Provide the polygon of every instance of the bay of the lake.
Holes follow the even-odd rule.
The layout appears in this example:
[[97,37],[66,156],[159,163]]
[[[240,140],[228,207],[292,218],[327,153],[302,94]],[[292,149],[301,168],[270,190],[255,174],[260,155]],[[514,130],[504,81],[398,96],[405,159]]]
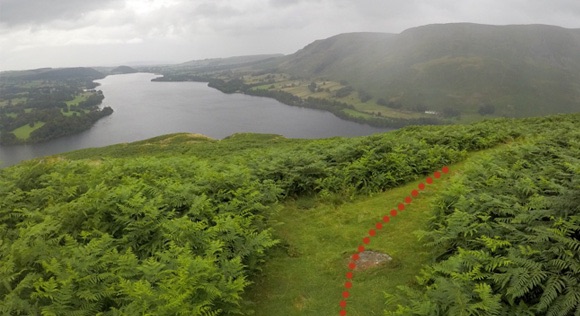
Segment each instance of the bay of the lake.
[[388,131],[389,129],[373,127],[341,119],[328,112],[285,105],[273,99],[239,94],[226,94],[208,87],[206,83],[192,82],[151,82],[156,75],[148,73],[114,75],[95,81],[101,84],[97,89],[102,90],[105,96],[102,106],[110,106],[115,110],[113,114],[100,120],[90,129],[79,134],[56,139],[45,143],[10,146],[0,146],[0,167],[10,166],[24,160],[85,148],[98,147],[141,140],[169,133],[183,132],[204,134],[212,138],[221,139],[235,133],[244,132],[277,134],[290,138],[324,138],[338,136],[350,137],[368,135]]

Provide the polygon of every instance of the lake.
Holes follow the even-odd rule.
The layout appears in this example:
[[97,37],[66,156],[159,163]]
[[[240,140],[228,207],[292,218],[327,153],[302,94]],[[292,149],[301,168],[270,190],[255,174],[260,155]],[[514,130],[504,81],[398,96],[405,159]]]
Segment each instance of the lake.
[[290,138],[324,138],[336,136],[361,136],[388,131],[389,129],[373,127],[341,119],[328,112],[304,108],[288,106],[270,98],[257,97],[240,94],[224,94],[217,90],[207,87],[207,83],[191,82],[150,82],[156,75],[148,73],[114,75],[95,81],[101,84],[97,89],[102,90],[105,96],[102,106],[111,106],[115,112],[111,115],[100,120],[90,129],[82,133],[53,140],[45,143],[13,146],[0,146],[0,167],[10,166],[24,160],[85,148],[98,147],[141,140],[165,134],[181,132],[198,133],[217,139],[221,139],[235,133],[246,132],[278,134]]

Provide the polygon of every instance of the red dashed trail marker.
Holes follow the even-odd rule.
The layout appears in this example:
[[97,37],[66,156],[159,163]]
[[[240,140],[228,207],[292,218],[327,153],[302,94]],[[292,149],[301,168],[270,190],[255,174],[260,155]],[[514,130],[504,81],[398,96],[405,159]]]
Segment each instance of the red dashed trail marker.
[[405,197],[403,203],[399,203],[396,208],[391,209],[390,212],[382,217],[382,222],[377,222],[374,227],[368,231],[368,236],[362,237],[362,245],[358,245],[357,252],[351,256],[351,260],[348,266],[350,271],[346,273],[346,280],[344,284],[344,290],[342,293],[342,298],[339,303],[340,309],[339,315],[343,316],[347,315],[347,308],[348,304],[347,300],[351,296],[349,291],[352,287],[352,280],[354,276],[354,271],[357,266],[357,262],[360,258],[360,254],[365,250],[365,245],[367,245],[371,242],[371,238],[376,236],[377,232],[383,228],[385,224],[389,223],[391,218],[397,216],[398,212],[404,211],[406,206],[410,204],[414,198],[419,197],[419,192],[425,190],[426,184],[428,185],[433,184],[434,180],[433,178],[440,179],[443,174],[447,174],[450,169],[446,166],[439,171],[434,172],[432,177],[427,177],[424,184],[423,182],[418,185],[418,188],[411,191],[409,196]]

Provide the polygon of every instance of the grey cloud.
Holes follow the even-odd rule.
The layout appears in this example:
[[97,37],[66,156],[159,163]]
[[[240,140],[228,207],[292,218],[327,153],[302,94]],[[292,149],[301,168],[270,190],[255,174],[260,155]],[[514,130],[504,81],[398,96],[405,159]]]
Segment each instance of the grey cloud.
[[290,6],[295,5],[301,2],[301,0],[269,0],[269,4],[273,7],[277,8],[278,7],[286,7]]
[[211,17],[215,18],[218,17],[225,17],[234,16],[244,13],[239,10],[227,5],[219,5],[218,2],[206,2],[195,6],[189,9],[194,16],[198,16]]
[[[346,32],[367,31],[397,33],[413,27],[435,23],[468,22],[487,24],[551,24],[571,28],[580,28],[580,0],[324,0],[93,0],[0,0],[0,68],[15,68],[34,63],[49,65],[79,63],[85,58],[93,63],[109,62],[114,59],[127,60],[134,54],[138,60],[145,51],[151,59],[161,58],[186,59],[221,57],[251,53],[292,52],[315,40]],[[103,45],[107,45],[111,54],[96,54]],[[50,55],[37,53],[48,49],[56,53]],[[66,52],[78,60],[63,56],[60,52]]]
[[52,1],[46,0],[0,0],[0,24],[5,26],[32,25],[39,25],[56,20],[75,20],[81,18],[85,13],[115,5],[124,4],[122,2],[111,0],[56,0]]
[[358,12],[364,16],[379,17],[395,17],[403,15],[417,15],[421,8],[421,1],[417,0],[391,0],[387,1],[377,0],[372,0],[358,1],[348,0]]

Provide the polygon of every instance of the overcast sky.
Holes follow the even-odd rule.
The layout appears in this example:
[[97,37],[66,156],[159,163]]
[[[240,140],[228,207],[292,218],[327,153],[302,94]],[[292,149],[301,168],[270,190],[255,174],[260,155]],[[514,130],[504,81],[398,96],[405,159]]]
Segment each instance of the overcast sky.
[[502,25],[509,24],[548,24],[571,28],[580,28],[580,0],[0,0],[0,70],[9,70],[45,67],[94,66],[147,62],[174,63],[197,59],[271,53],[292,53],[315,40],[346,32],[367,31],[398,33],[408,28],[435,23],[468,22]]

